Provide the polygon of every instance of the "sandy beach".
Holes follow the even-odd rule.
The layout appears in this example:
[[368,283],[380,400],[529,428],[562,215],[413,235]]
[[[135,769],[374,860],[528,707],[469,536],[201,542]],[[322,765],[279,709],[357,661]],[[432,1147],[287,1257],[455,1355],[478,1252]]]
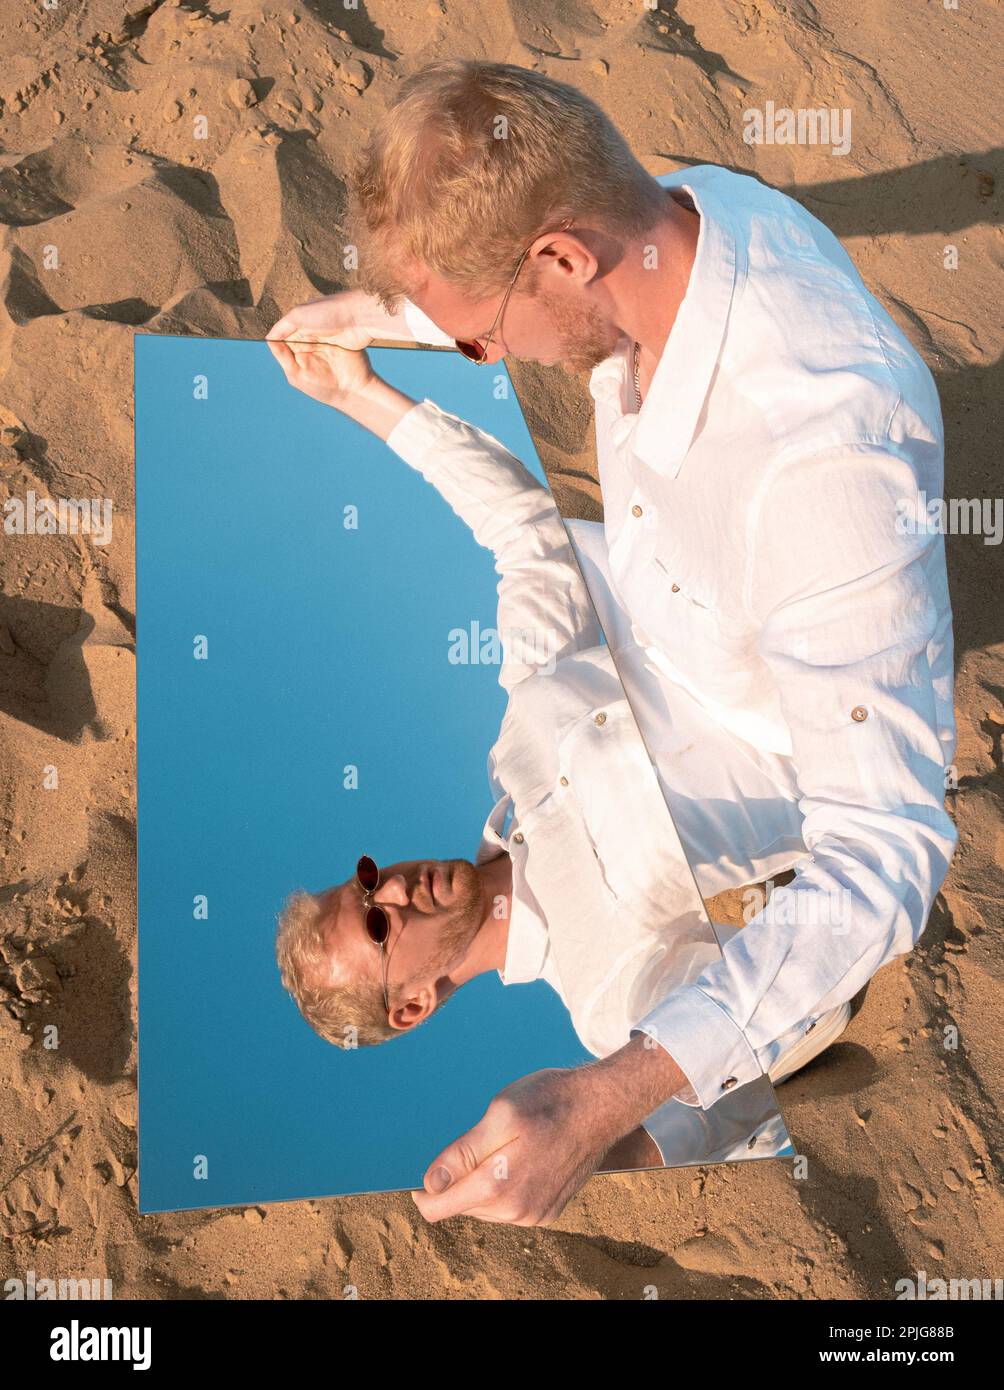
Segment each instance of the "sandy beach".
[[[705,161],[752,173],[798,198],[842,239],[861,274],[929,364],[940,391],[946,429],[946,497],[991,499],[1001,494],[1001,135],[996,71],[1004,21],[993,0],[878,6],[855,0],[667,3],[656,13],[628,0],[516,0],[490,7],[459,0],[375,0],[356,11],[309,0],[236,0],[223,10],[176,0],[91,0],[46,11],[36,0],[5,0],[0,22],[0,497],[111,498],[115,517],[108,545],[83,535],[0,535],[0,1277],[110,1277],[117,1298],[341,1298],[347,1285],[367,1299],[639,1299],[650,1284],[666,1299],[890,1299],[901,1277],[999,1278],[1004,1271],[1004,1034],[1000,1026],[1004,961],[1004,562],[987,534],[947,536],[956,639],[957,781],[947,800],[961,835],[952,870],[916,952],[878,972],[841,1040],[777,1093],[807,1176],[780,1161],[592,1178],[552,1230],[505,1227],[463,1218],[427,1225],[408,1194],[287,1203],[237,1210],[139,1217],[136,1207],[135,629],[132,344],[134,332],[258,338],[291,306],[342,288],[344,178],[366,133],[405,76],[437,57],[483,56],[536,68],[579,86],[608,109],[653,175]],[[587,379],[516,360],[508,363],[536,446],[566,516],[601,516]],[[749,140],[751,109],[769,122],[789,107],[851,112],[848,146]],[[740,896],[710,902],[713,918],[741,922]]]

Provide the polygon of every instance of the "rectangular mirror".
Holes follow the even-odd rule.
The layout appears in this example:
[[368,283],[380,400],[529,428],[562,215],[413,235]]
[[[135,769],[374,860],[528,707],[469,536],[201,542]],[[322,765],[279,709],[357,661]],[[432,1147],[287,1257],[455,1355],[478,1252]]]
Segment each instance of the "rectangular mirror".
[[[627,1043],[629,1025],[721,951],[633,712],[643,708],[651,736],[659,737],[639,666],[626,696],[610,653],[618,615],[604,577],[602,526],[560,519],[504,365],[481,371],[451,352],[371,348],[375,371],[419,402],[427,397],[505,446],[508,462],[481,449],[467,500],[508,569],[424,475],[352,421],[289,387],[266,343],[140,335],[135,336],[138,575],[140,1206],[146,1212],[416,1188],[437,1153],[476,1122],[502,1087],[542,1067],[573,1067]],[[381,1045],[335,1046],[311,1028],[279,979],[276,922],[295,889],[316,895],[346,883],[338,923],[346,970],[370,1001],[383,973],[442,951],[471,937],[460,899],[515,832],[505,974],[487,968],[451,991],[445,966],[446,1003]],[[793,1154],[766,1075],[704,1110],[672,1099],[644,1127],[666,1166]],[[363,936],[368,899],[354,885],[361,855],[400,872],[407,892],[414,861],[449,863],[413,900],[429,910],[396,956]],[[645,832],[617,863],[599,853],[629,801]],[[525,531],[505,523],[498,502],[521,489]],[[553,576],[545,604],[535,610],[527,585]],[[606,1167],[637,1168],[628,1142]],[[570,922],[562,907],[571,897],[592,907]],[[505,730],[506,758],[488,766]],[[555,543],[557,524],[573,544]]]

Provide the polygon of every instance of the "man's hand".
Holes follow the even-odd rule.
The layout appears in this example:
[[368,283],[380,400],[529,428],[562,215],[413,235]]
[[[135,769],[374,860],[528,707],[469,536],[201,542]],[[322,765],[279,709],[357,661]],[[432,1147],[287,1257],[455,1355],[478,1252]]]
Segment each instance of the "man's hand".
[[572,1070],[548,1069],[523,1077],[495,1096],[481,1121],[447,1148],[431,1164],[424,1177],[424,1191],[412,1193],[420,1212],[429,1222],[460,1214],[491,1221],[527,1226],[549,1226],[595,1170],[617,1136],[610,1136],[589,1104],[589,1067]]
[[423,1191],[412,1194],[421,1214],[432,1221],[459,1214],[520,1225],[550,1225],[590,1176],[602,1166],[662,1167],[661,1153],[645,1131],[638,1131],[644,1118],[687,1085],[687,1077],[669,1053],[647,1036],[638,1034],[609,1057],[571,1070],[547,1069],[517,1080],[496,1096],[480,1122],[441,1153],[426,1170]]
[[377,378],[366,352],[326,343],[303,343],[295,337],[279,341],[269,340],[269,348],[280,364],[290,385],[324,404],[337,408],[360,396]]

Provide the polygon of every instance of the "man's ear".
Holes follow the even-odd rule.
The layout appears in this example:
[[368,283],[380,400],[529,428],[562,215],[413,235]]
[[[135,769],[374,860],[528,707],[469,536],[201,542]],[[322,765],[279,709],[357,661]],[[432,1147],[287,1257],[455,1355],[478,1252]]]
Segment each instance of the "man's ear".
[[441,987],[444,981],[438,981],[436,986],[423,985],[402,1002],[392,1006],[388,1018],[391,1027],[403,1032],[409,1031],[423,1022],[443,1003],[449,992],[456,988],[452,981],[444,980],[450,989],[444,993]]
[[[536,291],[540,276],[545,268],[563,259],[569,262],[567,266],[559,268],[560,272],[566,275],[577,273],[569,260],[570,253],[582,265],[581,282],[584,287],[593,282],[601,272],[600,263],[595,251],[580,239],[576,238],[576,244],[574,248],[563,247],[550,244],[541,248],[540,254],[532,257],[534,284],[531,292]],[[574,227],[567,235],[575,237]]]

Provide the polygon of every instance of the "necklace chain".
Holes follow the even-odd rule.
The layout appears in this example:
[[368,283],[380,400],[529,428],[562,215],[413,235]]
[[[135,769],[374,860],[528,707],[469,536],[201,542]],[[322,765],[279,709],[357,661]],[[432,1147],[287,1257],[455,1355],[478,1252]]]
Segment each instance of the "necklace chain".
[[633,355],[633,364],[634,382],[636,402],[638,411],[640,411],[642,404],[640,389],[639,372],[640,343],[636,342]]

